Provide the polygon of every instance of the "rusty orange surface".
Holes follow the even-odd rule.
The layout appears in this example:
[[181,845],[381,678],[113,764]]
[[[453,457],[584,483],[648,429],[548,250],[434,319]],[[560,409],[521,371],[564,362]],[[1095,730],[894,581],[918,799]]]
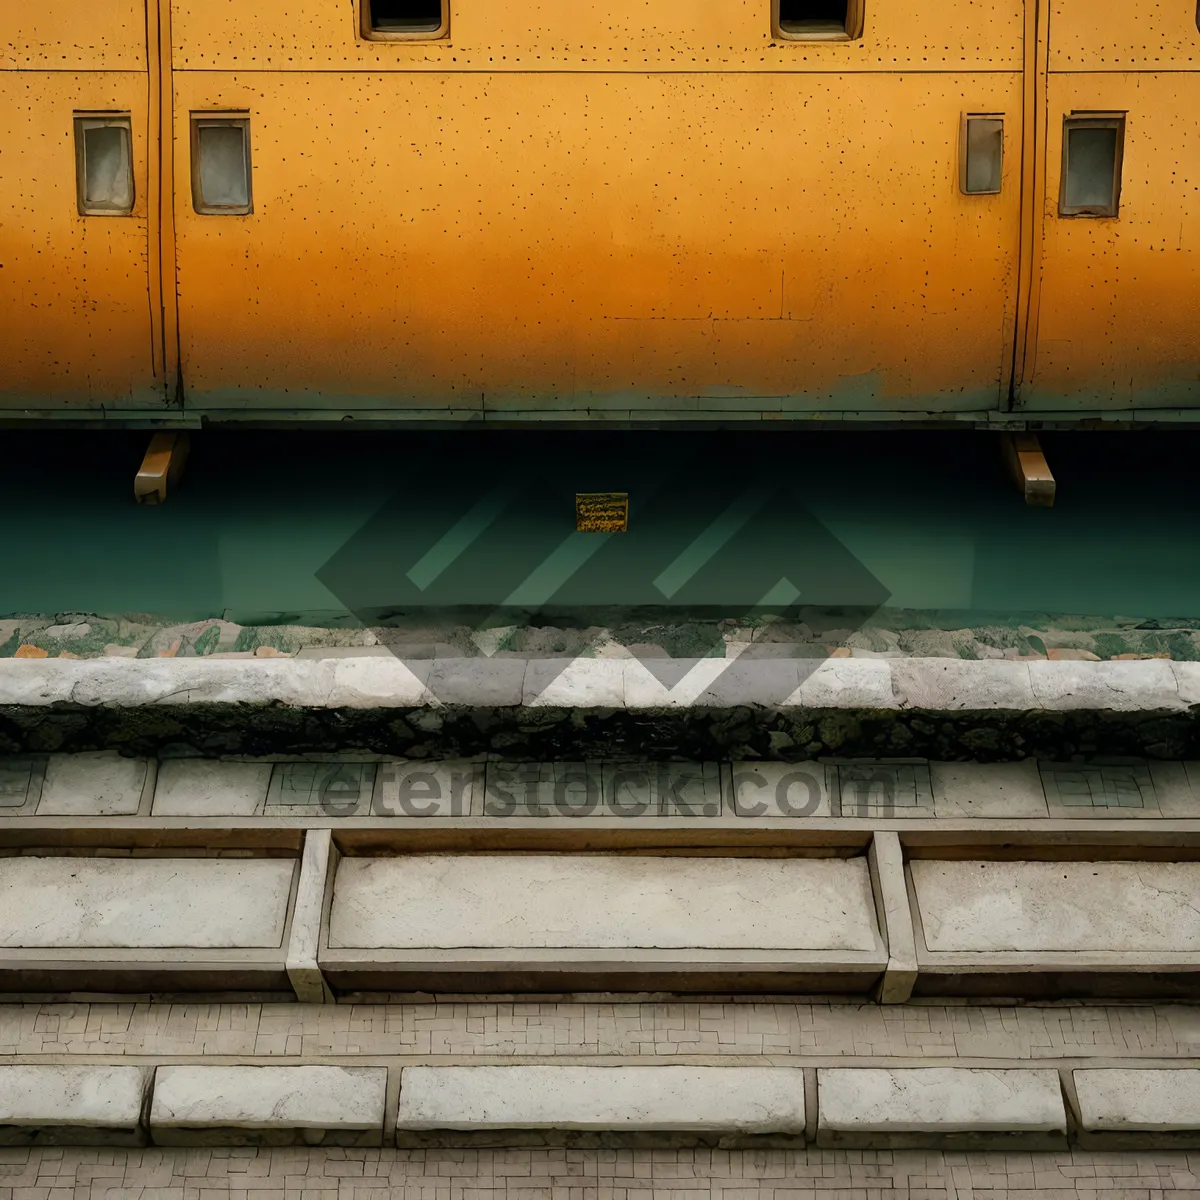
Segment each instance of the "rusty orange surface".
[[957,190],[957,138],[962,108],[1009,113],[1010,136],[1017,137],[1020,76],[833,76],[321,75],[177,73],[176,140],[184,145],[189,111],[209,106],[251,112],[255,213],[246,217],[200,217],[192,209],[186,160],[176,163],[176,204],[183,360],[190,401],[202,405],[303,405],[330,393],[362,405],[628,406],[650,401],[686,410],[719,398],[722,406],[839,408],[994,407],[1000,399],[1018,241],[1018,154],[1011,153],[1003,195],[966,197]]
[[[1200,302],[1200,48],[1193,0],[941,0],[866,0],[863,38],[839,44],[772,40],[769,0],[453,0],[448,38],[414,43],[362,41],[353,0],[130,0],[50,0],[11,10],[0,50],[0,300],[6,312],[0,410],[53,412],[172,410],[177,356],[189,412],[215,415],[395,412],[399,417],[638,418],[995,412],[1011,405],[1028,414],[1200,407],[1194,317]],[[1057,216],[1063,114],[1075,109],[1128,111],[1121,209],[1115,220]],[[74,111],[117,109],[132,112],[137,205],[131,217],[79,217],[75,206]],[[245,111],[251,126],[254,213],[202,217],[192,210],[190,113]],[[1005,115],[1005,169],[999,196],[959,193],[959,127],[964,112]]]
[[[1051,75],[1048,90],[1047,190],[1036,366],[1031,386],[1024,390],[1023,404],[1030,408],[1167,408],[1200,404],[1200,336],[1196,320],[1200,307],[1200,75],[1179,72],[1121,74]],[[1113,218],[1058,217],[1063,117],[1074,110],[1127,110],[1119,217]]]
[[[146,74],[133,72],[0,72],[0,111],[5,114],[3,149],[0,153],[0,193],[5,199],[0,226],[0,303],[3,307],[3,355],[0,370],[0,409],[161,405],[161,385],[156,390],[151,353],[146,205],[147,189]],[[78,215],[73,114],[77,110],[123,110],[131,113],[135,203],[132,216],[85,217]]]
[[331,4],[324,0],[176,0],[171,9],[175,69],[406,70],[521,72],[553,70],[646,72],[653,71],[721,72],[953,70],[1021,70],[1023,5],[1017,0],[939,0],[935,19],[924,0],[890,0],[868,4],[863,38],[850,43],[779,42],[771,37],[770,0],[572,0],[523,0],[513,4],[490,0],[453,0],[449,38],[431,42],[378,42],[358,38],[357,0]]
[[146,25],[144,0],[5,0],[0,7],[0,69],[30,69],[62,71],[146,71]]
[[1049,23],[1051,72],[1103,71],[1200,71],[1200,30],[1197,26],[1198,9],[1193,0],[1051,0]]

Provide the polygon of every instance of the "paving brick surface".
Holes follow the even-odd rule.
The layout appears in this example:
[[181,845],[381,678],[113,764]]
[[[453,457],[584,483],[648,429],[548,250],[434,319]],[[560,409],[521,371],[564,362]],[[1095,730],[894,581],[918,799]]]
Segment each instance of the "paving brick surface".
[[221,1148],[177,1150],[0,1149],[0,1200],[1077,1200],[1196,1200],[1200,1195],[1200,1154],[1179,1152],[945,1153],[928,1151],[762,1150],[407,1150]]
[[759,1058],[787,1062],[797,1058],[1044,1060],[1075,1058],[1151,1059],[1200,1057],[1200,1006],[1098,1005],[992,1006],[920,1004],[890,1006],[805,1002],[620,1003],[492,1000],[484,1002],[341,1005],[260,1004],[37,1004],[0,1006],[0,1055],[209,1056],[401,1056],[436,1060],[445,1056],[500,1059],[558,1057],[675,1058]]

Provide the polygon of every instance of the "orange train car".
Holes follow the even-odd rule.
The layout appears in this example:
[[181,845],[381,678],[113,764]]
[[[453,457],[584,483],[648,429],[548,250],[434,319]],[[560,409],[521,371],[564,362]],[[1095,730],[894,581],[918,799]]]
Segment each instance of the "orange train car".
[[1053,424],[1189,421],[1200,409],[1200,19],[1192,0],[598,0],[4,0],[0,125],[0,421],[185,426],[206,421],[621,424],[910,421]]

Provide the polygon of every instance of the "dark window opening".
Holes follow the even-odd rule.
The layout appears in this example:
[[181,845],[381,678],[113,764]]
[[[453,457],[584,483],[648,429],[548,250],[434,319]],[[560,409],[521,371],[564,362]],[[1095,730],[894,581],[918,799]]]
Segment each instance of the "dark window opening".
[[436,35],[442,32],[445,18],[443,0],[363,0],[366,32],[403,36]]
[[134,195],[131,144],[131,119],[128,115],[110,116],[99,115],[94,117],[76,116],[75,121],[78,211],[83,215],[130,215],[133,209]]
[[840,38],[858,36],[853,28],[855,17],[853,0],[778,0],[778,24],[780,34],[786,37],[813,38],[827,37]]
[[960,150],[960,186],[963,194],[974,195],[998,194],[1001,189],[1003,165],[1003,117],[999,115],[970,114],[965,117]]
[[192,175],[194,208],[198,213],[210,215],[245,215],[252,212],[249,119],[244,117],[210,117],[192,115]]
[[1123,146],[1124,117],[1068,118],[1064,124],[1062,175],[1059,212],[1064,216],[1091,216],[1112,217],[1118,214]]

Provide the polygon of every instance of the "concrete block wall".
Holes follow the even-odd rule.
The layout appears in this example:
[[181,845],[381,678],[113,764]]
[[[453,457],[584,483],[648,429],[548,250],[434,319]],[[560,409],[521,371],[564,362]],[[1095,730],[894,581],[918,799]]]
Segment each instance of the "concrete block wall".
[[110,1200],[156,1188],[201,1189],[223,1198],[251,1190],[376,1200],[382,1189],[487,1189],[508,1200],[571,1200],[571,1189],[687,1191],[714,1200],[734,1189],[764,1200],[795,1200],[796,1191],[866,1200],[874,1196],[1103,1197],[1188,1196],[1200,1186],[1199,1009],[1195,1005],[909,1004],[894,1006],[795,1000],[658,1001],[482,999],[358,1005],[97,1003],[0,1005],[0,1189],[8,1200],[40,1200],[35,1188],[65,1187],[90,1200]]
[[[1081,669],[990,677],[950,664],[937,677],[902,663],[817,673],[801,681],[803,705],[762,706],[761,680],[726,678],[711,695],[655,699],[629,672],[522,677],[518,704],[558,731],[602,703],[623,715],[609,730],[643,730],[623,746],[578,739],[516,764],[475,747],[419,685],[398,717],[395,663],[318,665],[330,678],[274,672],[219,680],[174,669],[26,679],[14,729],[49,715],[65,733],[58,745],[21,743],[0,766],[0,887],[23,899],[0,948],[0,971],[26,1000],[0,1006],[0,1071],[24,1071],[0,1080],[0,1200],[35,1200],[17,1188],[70,1187],[78,1197],[161,1187],[244,1194],[251,1177],[279,1197],[401,1189],[451,1200],[480,1189],[517,1200],[629,1200],[650,1190],[762,1200],[883,1195],[1144,1195],[1200,1191],[1198,945],[1192,905],[1200,859],[1200,771],[1187,759],[1196,681],[1175,670],[1099,676]],[[270,711],[353,730],[362,753],[287,744],[269,758],[169,758],[149,752],[198,719],[196,746],[210,752],[216,712],[243,714],[243,733],[259,739]],[[811,710],[873,732],[841,744],[841,758],[791,764],[754,756],[792,736]],[[114,706],[157,729],[167,706],[171,718],[128,759],[94,739]],[[1040,761],[952,762],[982,729],[1046,750]],[[424,754],[404,762],[355,722],[362,716],[441,730],[405,743]],[[871,759],[935,713],[947,735],[907,744],[931,758]],[[754,711],[745,751],[713,735],[743,701]],[[656,759],[673,711],[694,762]],[[93,1000],[98,981],[132,1001]],[[1058,722],[1053,747],[1037,721]]]
[[[1200,923],[1188,898],[1200,892],[1200,811],[1191,789],[1193,763],[952,764],[911,760],[807,763],[536,763],[339,759],[126,760],[107,754],[10,758],[0,763],[7,802],[0,815],[0,899],[14,916],[0,932],[0,986],[11,995],[234,993],[317,1002],[401,992],[589,991],[786,992],[848,994],[900,1004],[913,995],[1184,997],[1200,981]],[[55,781],[53,813],[42,812],[47,781]],[[136,813],[110,812],[119,792]]]

